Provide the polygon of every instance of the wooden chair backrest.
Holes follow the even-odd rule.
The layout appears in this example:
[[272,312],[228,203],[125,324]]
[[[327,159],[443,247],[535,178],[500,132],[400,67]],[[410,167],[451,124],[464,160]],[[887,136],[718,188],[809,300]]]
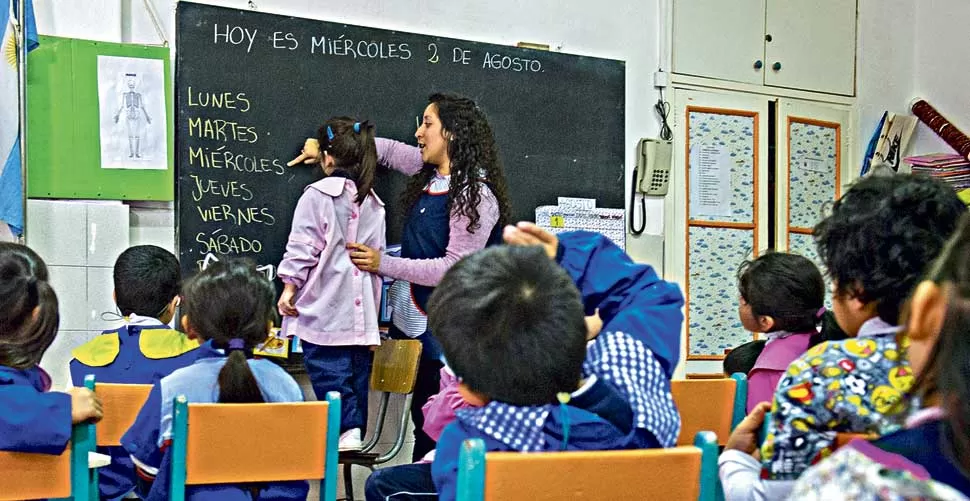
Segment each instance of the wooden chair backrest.
[[413,392],[422,350],[422,343],[416,340],[383,340],[381,345],[375,352],[370,381],[370,388],[375,391],[391,393],[408,394]]
[[0,452],[0,500],[44,499],[49,498],[65,498],[70,496],[72,491],[71,462],[71,450],[69,446],[63,454],[57,455],[11,452],[4,451]]
[[[717,472],[717,453],[716,438],[709,432],[698,437],[697,446],[686,446],[664,449],[551,452],[525,454],[514,452],[495,452],[484,454],[484,443],[479,440],[465,441],[459,464],[458,501],[539,501],[580,500],[589,501],[604,500],[617,501],[655,499],[688,500],[712,500]],[[479,478],[465,472],[472,469],[477,470]],[[479,477],[484,467],[484,478]],[[475,462],[474,457],[485,458]]]
[[327,430],[328,402],[301,402],[294,403],[220,404],[189,404],[185,464],[187,485],[315,479],[324,477]]
[[97,424],[97,446],[121,446],[121,438],[134,422],[148,397],[153,385],[97,383],[95,387],[96,394],[101,398],[104,418]]
[[743,418],[746,396],[746,378],[741,374],[735,374],[731,378],[711,379],[671,380],[671,393],[681,417],[681,429],[677,445],[689,445],[699,431],[713,431],[724,444],[735,426]]

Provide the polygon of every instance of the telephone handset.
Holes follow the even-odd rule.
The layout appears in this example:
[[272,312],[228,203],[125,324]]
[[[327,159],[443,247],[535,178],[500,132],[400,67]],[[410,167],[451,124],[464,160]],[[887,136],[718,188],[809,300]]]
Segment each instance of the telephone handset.
[[672,158],[672,141],[643,138],[638,142],[637,151],[637,164],[635,168],[631,187],[630,220],[630,232],[634,235],[639,235],[643,233],[645,226],[645,202],[641,197],[641,224],[639,228],[635,227],[635,194],[639,192],[646,196],[663,196],[667,194],[669,183]]

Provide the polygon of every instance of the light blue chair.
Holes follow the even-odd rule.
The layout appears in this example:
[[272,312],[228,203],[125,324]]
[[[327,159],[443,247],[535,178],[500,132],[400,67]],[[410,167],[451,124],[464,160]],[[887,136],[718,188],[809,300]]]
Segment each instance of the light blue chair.
[[657,499],[715,501],[718,447],[716,435],[711,432],[697,433],[694,445],[662,449],[550,452],[539,453],[497,452],[486,453],[484,442],[480,439],[465,440],[460,451],[457,482],[457,501],[495,501],[596,500],[627,501]]
[[229,404],[191,404],[182,395],[175,398],[174,407],[170,494],[170,501],[184,501],[186,485],[223,484],[321,479],[320,500],[335,501],[338,481],[337,466],[341,408],[340,394],[329,391],[324,402]]

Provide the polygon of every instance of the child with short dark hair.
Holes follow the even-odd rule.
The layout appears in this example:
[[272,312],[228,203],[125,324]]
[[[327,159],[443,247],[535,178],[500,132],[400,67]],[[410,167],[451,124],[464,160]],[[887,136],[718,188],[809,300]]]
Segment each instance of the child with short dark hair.
[[[63,453],[71,436],[71,425],[87,421],[99,421],[102,416],[101,404],[95,394],[86,388],[73,388],[66,393],[50,392],[51,379],[38,365],[44,353],[54,341],[59,323],[58,299],[49,282],[48,270],[42,259],[28,247],[16,243],[0,242],[0,410],[0,450],[4,451],[55,454]],[[5,476],[16,472],[3,472]]]
[[[178,259],[170,252],[155,245],[141,245],[128,248],[117,257],[113,271],[114,299],[125,323],[118,328],[107,330],[97,337],[73,350],[70,371],[72,381],[79,385],[87,375],[94,375],[97,383],[151,384],[177,369],[192,364],[196,358],[199,342],[183,333],[169,327],[180,300],[181,273]],[[120,446],[98,447],[98,452],[112,456],[111,464],[99,470],[99,490],[103,499],[121,499],[135,488],[135,470],[128,453]]]
[[[149,500],[167,500],[171,460],[169,447],[172,437],[173,399],[183,394],[190,403],[303,402],[303,395],[296,381],[280,367],[270,360],[253,358],[253,349],[268,337],[275,318],[275,288],[249,260],[225,260],[211,265],[188,282],[185,287],[182,326],[190,334],[204,341],[193,364],[175,371],[156,383],[135,422],[122,438],[122,445],[129,452],[141,479],[151,483],[150,490],[138,493]],[[259,499],[306,499],[309,487],[306,481],[248,484],[191,486],[187,490],[187,500]],[[243,444],[252,437],[239,437]]]
[[[442,343],[446,359],[460,380],[459,390],[465,400],[476,407],[457,410],[457,419],[446,427],[439,440],[431,472],[441,500],[454,500],[460,445],[467,438],[482,438],[490,451],[518,451],[599,450],[666,447],[676,444],[681,422],[670,392],[670,380],[680,354],[683,297],[677,285],[662,281],[650,266],[637,264],[604,236],[584,231],[553,235],[528,222],[505,228],[505,241],[516,246],[492,247],[464,259],[448,271],[429,302],[431,329]],[[599,309],[603,330],[588,344],[585,316]]]
[[758,460],[753,457],[767,404],[757,406],[734,432],[719,460],[720,476],[727,500],[786,499],[797,476],[833,451],[837,432],[884,434],[895,430],[906,407],[898,405],[913,383],[912,371],[903,354],[905,347],[897,341],[902,304],[923,275],[924,268],[938,255],[967,208],[946,184],[923,176],[898,175],[889,177],[866,177],[855,184],[833,207],[831,213],[813,229],[823,263],[833,281],[833,310],[838,324],[851,338],[843,341],[822,343],[808,351],[791,364],[775,391],[770,425]]
[[905,428],[871,441],[856,440],[841,448],[833,455],[808,470],[799,478],[791,499],[808,500],[886,499],[885,493],[892,493],[892,499],[914,499],[944,501],[966,501],[970,495],[970,388],[967,384],[967,376],[970,371],[970,231],[970,216],[965,215],[958,229],[923,280],[914,290],[906,304],[905,331],[899,334],[902,343],[908,343],[905,353],[917,381],[905,398],[919,409],[907,416]]

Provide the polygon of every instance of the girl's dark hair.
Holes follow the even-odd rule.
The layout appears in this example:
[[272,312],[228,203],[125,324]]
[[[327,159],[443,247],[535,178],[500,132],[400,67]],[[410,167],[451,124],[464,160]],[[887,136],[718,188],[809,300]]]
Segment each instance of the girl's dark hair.
[[[370,193],[373,187],[376,174],[378,160],[375,139],[375,130],[374,125],[367,121],[359,122],[349,117],[333,117],[318,129],[318,141],[322,152],[326,152],[335,159],[335,168],[346,172],[355,183],[358,193],[355,202],[360,205]],[[329,139],[332,133],[333,139]]]
[[815,330],[821,319],[820,309],[824,306],[825,285],[822,275],[814,263],[801,255],[778,252],[770,252],[750,261],[744,261],[739,268],[737,277],[740,296],[750,305],[753,314],[771,316],[774,320],[774,330],[793,332],[805,332]]
[[[448,200],[449,214],[464,216],[470,220],[466,230],[473,233],[480,228],[478,206],[481,201],[482,186],[486,183],[495,197],[499,208],[498,228],[511,222],[511,208],[506,181],[491,128],[485,114],[473,100],[458,95],[437,93],[429,96],[429,103],[434,104],[442,126],[442,132],[451,134],[452,140],[448,141],[448,154],[451,164],[451,173]],[[435,174],[435,169],[424,169],[411,178],[402,195],[402,201],[407,215]],[[493,228],[484,228],[488,232]]]
[[[270,324],[275,318],[275,292],[273,286],[261,273],[257,272],[253,263],[245,259],[231,259],[214,263],[191,279],[184,288],[184,302],[183,311],[193,332],[204,340],[211,340],[214,347],[228,350],[227,361],[217,377],[220,390],[219,403],[233,403],[264,402],[260,389],[247,361],[247,354],[251,354],[254,347],[268,338]],[[243,342],[242,349],[230,349],[230,342],[234,338]]]
[[931,352],[927,365],[918,376],[911,393],[923,399],[934,395],[938,397],[949,425],[942,439],[944,449],[950,454],[955,463],[960,464],[965,472],[970,472],[970,216],[963,214],[955,232],[925,278],[942,286],[947,297],[945,317],[938,340]]
[[[36,366],[54,339],[59,325],[58,297],[49,283],[48,269],[42,259],[30,248],[16,243],[0,242],[0,365],[18,369],[26,369]],[[33,313],[35,308],[39,308],[37,318]]]
[[723,361],[723,372],[727,375],[738,373],[742,373],[746,375],[752,370],[759,356],[764,349],[767,342],[766,340],[755,340],[743,344],[731,350],[725,357]]

